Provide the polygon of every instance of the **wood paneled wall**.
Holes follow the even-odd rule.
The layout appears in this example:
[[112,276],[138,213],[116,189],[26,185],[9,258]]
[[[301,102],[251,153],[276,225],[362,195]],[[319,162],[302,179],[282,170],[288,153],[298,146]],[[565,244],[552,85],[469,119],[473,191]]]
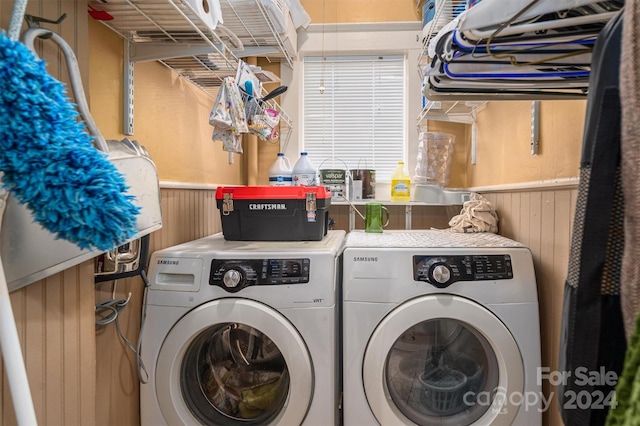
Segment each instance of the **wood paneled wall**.
[[[36,414],[39,424],[46,425],[86,425],[95,424],[95,349],[94,314],[93,262],[86,262],[11,293],[11,302],[20,340]],[[17,424],[5,372],[3,367],[1,394],[1,425]]]
[[[577,194],[577,188],[520,192],[482,193],[495,206],[499,217],[499,233],[527,245],[532,252],[538,287],[538,294],[540,309],[542,349],[542,366],[550,367],[551,371],[558,370],[558,361],[564,287],[568,266],[570,245]],[[563,425],[557,406],[557,390],[547,382],[543,382],[543,391],[548,397],[552,392],[554,397],[548,412],[544,413],[543,424],[547,426],[559,426]]]
[[[107,426],[139,425],[139,385],[136,367],[135,357],[118,336],[114,323],[97,330],[96,345],[96,372],[98,385],[96,393],[96,424]],[[161,194],[163,228],[153,233],[150,239],[150,254],[157,250],[210,235],[222,230],[219,214],[216,207],[215,190],[162,189]],[[131,301],[120,317],[120,325],[126,338],[135,346],[139,335],[143,289],[143,284],[139,276],[119,281],[115,292],[118,299],[126,299],[131,292]],[[106,282],[96,286],[96,299],[98,303],[112,298],[113,282]]]
[[216,205],[215,190],[162,189],[161,193],[163,228],[151,235],[150,252],[213,234],[222,231],[220,217]]

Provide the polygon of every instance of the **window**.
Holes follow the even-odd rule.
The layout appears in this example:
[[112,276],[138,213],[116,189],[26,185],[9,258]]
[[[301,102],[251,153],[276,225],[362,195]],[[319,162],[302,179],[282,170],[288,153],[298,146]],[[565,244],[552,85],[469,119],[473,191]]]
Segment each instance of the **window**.
[[[389,181],[398,161],[404,160],[406,115],[405,64],[404,55],[388,56],[365,56],[329,57],[304,57],[303,88],[303,146],[318,167],[325,160],[324,166],[343,168],[345,164],[351,169],[368,167],[375,170],[378,181]],[[323,92],[319,86],[324,86]]]

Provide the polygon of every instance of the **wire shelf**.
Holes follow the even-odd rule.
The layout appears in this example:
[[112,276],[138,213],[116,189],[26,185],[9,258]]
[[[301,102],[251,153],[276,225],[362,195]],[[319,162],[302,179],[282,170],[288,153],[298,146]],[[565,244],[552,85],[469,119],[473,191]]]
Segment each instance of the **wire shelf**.
[[483,108],[487,103],[483,101],[431,101],[427,100],[425,106],[422,110],[418,118],[418,126],[424,123],[424,120],[448,121],[468,124],[472,124],[474,114]]
[[[536,100],[585,99],[588,93],[590,64],[594,41],[610,19],[617,14],[624,3],[620,0],[609,0],[592,5],[577,2],[566,10],[555,2],[511,2],[507,0],[480,3],[476,8],[470,1],[468,7],[456,0],[425,0],[423,11],[426,16],[422,36],[423,45],[418,58],[418,71],[423,81],[425,105],[418,118],[418,126],[425,119],[473,123],[475,112],[488,101],[509,100]],[[423,0],[418,0],[419,7]]]
[[[263,56],[280,61],[284,60],[292,67],[294,58],[290,39],[296,37],[295,30],[280,31],[281,24],[272,22],[277,16],[269,6],[271,0],[219,0],[225,25],[218,25],[214,31],[204,22],[188,0],[90,0],[88,5],[95,10],[108,13],[113,19],[100,21],[130,43],[132,47],[128,58],[131,63],[146,61],[158,61],[214,98],[224,78],[236,76],[240,58],[248,56]],[[273,101],[269,101],[270,107],[281,113],[281,124],[291,127],[290,117]]]

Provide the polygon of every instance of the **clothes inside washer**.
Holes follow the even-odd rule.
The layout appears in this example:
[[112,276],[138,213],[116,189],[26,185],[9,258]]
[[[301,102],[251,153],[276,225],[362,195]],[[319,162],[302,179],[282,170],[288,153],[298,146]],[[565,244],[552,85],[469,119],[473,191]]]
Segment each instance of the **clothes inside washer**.
[[240,420],[247,424],[268,424],[280,411],[287,397],[289,388],[289,375],[286,363],[280,351],[272,340],[257,329],[239,323],[226,323],[211,327],[197,337],[191,345],[182,367],[185,392],[189,407],[195,416],[207,424],[212,423],[217,424],[232,420]]

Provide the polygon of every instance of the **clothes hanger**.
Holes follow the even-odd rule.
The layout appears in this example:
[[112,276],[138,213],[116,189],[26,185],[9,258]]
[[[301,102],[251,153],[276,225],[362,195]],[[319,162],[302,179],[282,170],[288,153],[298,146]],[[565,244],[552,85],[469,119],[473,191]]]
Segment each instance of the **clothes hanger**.
[[[562,1],[548,0],[491,0],[493,1],[481,2],[464,12],[460,15],[458,28],[463,32],[482,32],[486,30],[491,32],[515,15],[519,18],[515,23],[528,22],[544,15],[559,13],[561,15],[567,11],[597,4],[602,6],[593,9],[598,11],[605,10],[612,12],[619,10],[624,5],[622,1],[599,2],[598,0],[566,0]],[[594,14],[590,11],[589,15]]]

